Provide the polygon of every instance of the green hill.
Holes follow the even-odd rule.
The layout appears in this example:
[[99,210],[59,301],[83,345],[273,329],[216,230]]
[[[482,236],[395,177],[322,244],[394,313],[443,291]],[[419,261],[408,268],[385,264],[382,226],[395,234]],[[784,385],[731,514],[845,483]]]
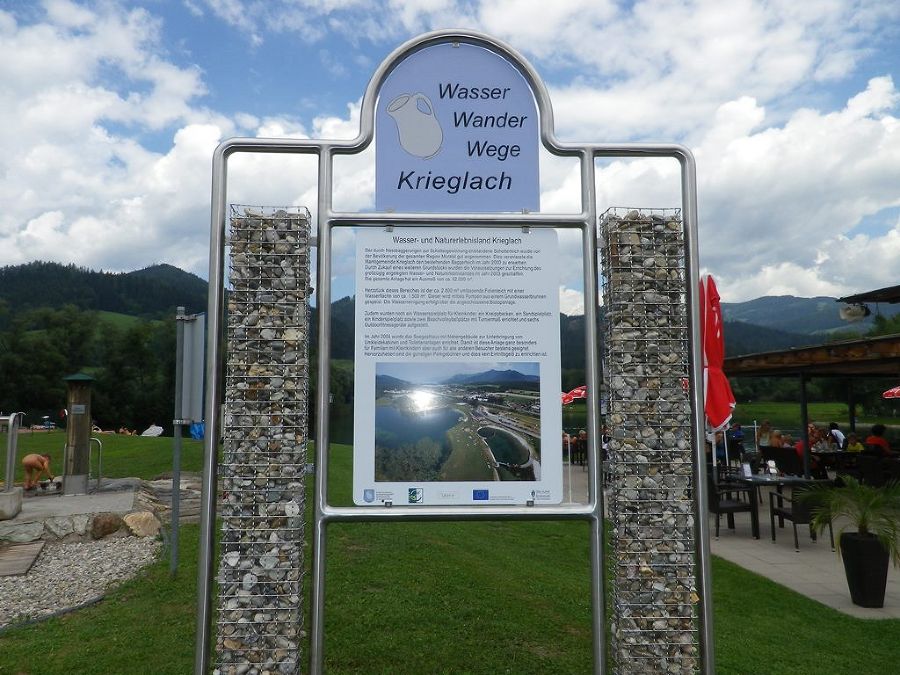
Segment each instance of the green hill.
[[83,310],[97,310],[147,318],[160,318],[173,314],[177,306],[184,305],[190,313],[205,311],[207,302],[207,283],[198,277],[168,265],[156,265],[137,271],[125,273],[99,272],[71,265],[39,261],[21,265],[0,268],[0,301],[9,316],[40,307],[60,308],[69,304]]

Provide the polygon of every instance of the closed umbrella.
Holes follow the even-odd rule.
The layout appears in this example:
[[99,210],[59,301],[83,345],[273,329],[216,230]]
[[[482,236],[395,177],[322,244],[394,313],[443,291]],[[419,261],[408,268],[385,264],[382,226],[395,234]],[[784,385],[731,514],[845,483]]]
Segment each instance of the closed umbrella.
[[[735,401],[730,385],[723,371],[724,358],[725,354],[723,324],[719,295],[713,278],[706,274],[700,281],[701,335],[701,343],[703,355],[704,397],[704,408],[707,421],[713,432],[725,429],[731,419]],[[726,463],[728,462],[726,442]]]

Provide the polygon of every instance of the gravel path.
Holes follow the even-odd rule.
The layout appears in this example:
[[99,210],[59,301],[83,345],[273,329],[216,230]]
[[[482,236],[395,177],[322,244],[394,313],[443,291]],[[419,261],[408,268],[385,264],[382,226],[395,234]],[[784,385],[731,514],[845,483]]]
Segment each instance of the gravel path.
[[155,560],[162,543],[153,538],[129,537],[70,543],[47,542],[33,566],[25,576],[0,576],[0,629],[11,623],[44,616],[91,601],[101,596],[111,587],[133,576],[142,568]]

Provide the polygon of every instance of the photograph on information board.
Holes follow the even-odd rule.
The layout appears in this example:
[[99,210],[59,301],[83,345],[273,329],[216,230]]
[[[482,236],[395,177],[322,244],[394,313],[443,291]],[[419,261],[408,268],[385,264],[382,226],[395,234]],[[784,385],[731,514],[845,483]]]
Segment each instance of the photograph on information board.
[[557,259],[557,235],[552,229],[495,229],[474,231],[432,227],[367,228],[357,232],[354,443],[354,502],[361,505],[495,504],[554,503],[562,502],[562,471],[560,391],[559,271],[551,262]]
[[536,362],[487,364],[483,363],[430,364],[408,363],[378,363],[376,369],[375,445],[375,482],[408,481],[480,481],[517,480],[534,481],[540,479],[540,429],[539,366]]

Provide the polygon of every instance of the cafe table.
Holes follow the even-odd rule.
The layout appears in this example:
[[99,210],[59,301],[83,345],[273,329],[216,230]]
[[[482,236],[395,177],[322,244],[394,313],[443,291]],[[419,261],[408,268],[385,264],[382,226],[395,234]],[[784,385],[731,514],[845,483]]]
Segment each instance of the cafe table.
[[[751,528],[753,537],[759,540],[760,536],[758,505],[760,501],[759,491],[761,487],[772,486],[776,488],[778,492],[782,493],[784,487],[810,486],[816,484],[831,483],[826,479],[818,479],[792,475],[756,474],[746,476],[736,476],[731,479],[735,482],[752,488],[751,500],[752,504],[751,517]],[[783,527],[783,518],[779,518],[779,525]]]

